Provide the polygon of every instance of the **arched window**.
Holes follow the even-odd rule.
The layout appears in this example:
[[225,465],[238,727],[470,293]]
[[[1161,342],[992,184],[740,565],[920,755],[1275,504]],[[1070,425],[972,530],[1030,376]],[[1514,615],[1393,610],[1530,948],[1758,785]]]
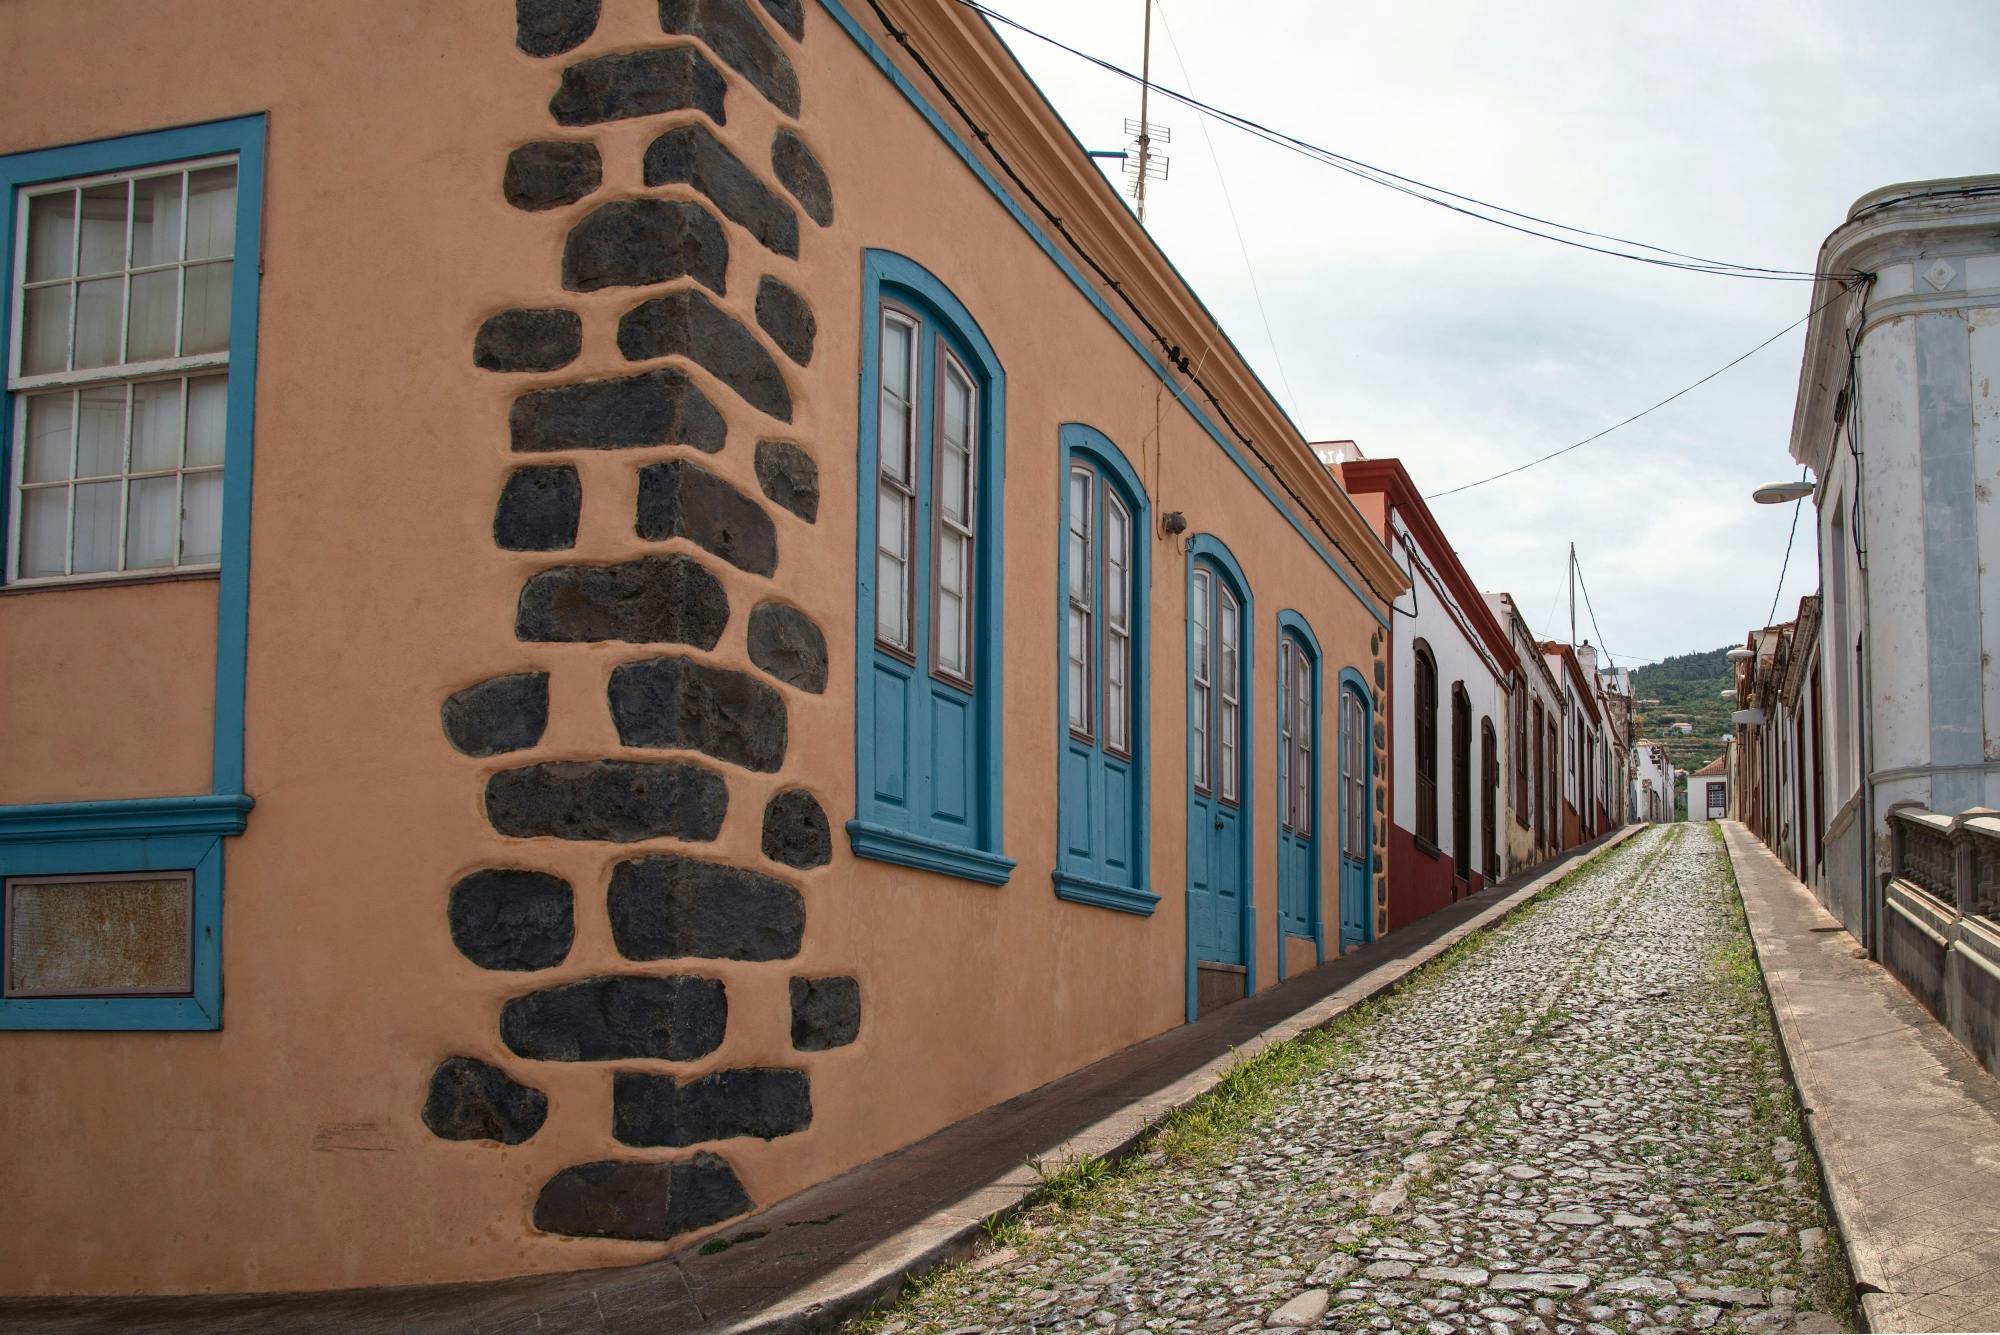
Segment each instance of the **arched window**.
[[1485,877],[1491,882],[1499,879],[1498,829],[1497,810],[1500,781],[1500,767],[1497,756],[1497,739],[1495,727],[1489,717],[1481,721],[1482,780],[1481,861]]
[[1428,645],[1419,639],[1415,645],[1414,733],[1416,760],[1416,839],[1432,848],[1438,847],[1438,679],[1436,664]]
[[848,828],[854,853],[994,884],[1005,882],[1015,864],[1001,852],[999,547],[1001,534],[1004,373],[978,326],[947,288],[918,264],[890,252],[866,252],[857,534],[857,811]]
[[1461,879],[1469,877],[1472,867],[1471,778],[1471,705],[1462,680],[1454,683],[1452,695],[1453,833],[1453,853],[1455,873]]
[[1149,888],[1146,867],[1148,795],[1147,665],[1147,595],[1150,585],[1146,496],[1137,476],[1110,439],[1090,427],[1069,423],[1061,429],[1064,486],[1062,508],[1060,643],[1064,683],[1058,797],[1060,839],[1053,881],[1060,898],[1150,915],[1160,898]]
[[1319,646],[1308,622],[1295,611],[1285,610],[1278,617],[1277,728],[1277,775],[1279,847],[1278,912],[1280,935],[1280,976],[1284,966],[1282,937],[1287,934],[1321,940],[1319,849],[1321,672]]

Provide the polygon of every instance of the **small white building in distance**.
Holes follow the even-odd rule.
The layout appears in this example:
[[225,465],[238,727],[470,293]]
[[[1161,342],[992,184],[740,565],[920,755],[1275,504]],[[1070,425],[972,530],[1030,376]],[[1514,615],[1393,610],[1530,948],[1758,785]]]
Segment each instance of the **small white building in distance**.
[[1692,822],[1720,819],[1728,814],[1728,782],[1725,758],[1719,757],[1700,769],[1690,774],[1687,781],[1687,819]]

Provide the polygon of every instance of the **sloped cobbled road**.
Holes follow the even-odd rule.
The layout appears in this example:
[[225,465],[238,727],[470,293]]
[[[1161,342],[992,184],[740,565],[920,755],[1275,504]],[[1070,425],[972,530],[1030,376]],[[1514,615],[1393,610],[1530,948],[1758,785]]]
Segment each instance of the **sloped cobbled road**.
[[1845,1278],[1780,1064],[1722,848],[1706,827],[1679,825],[1646,830],[1510,920],[1462,957],[1431,969],[1350,1025],[1319,1065],[1226,1147],[1177,1163],[1154,1151],[1065,1207],[1044,1206],[999,1236],[1003,1246],[937,1277],[864,1328],[878,1332],[1384,1330],[1491,1335],[1605,1335],[1609,1332],[1845,1330]]

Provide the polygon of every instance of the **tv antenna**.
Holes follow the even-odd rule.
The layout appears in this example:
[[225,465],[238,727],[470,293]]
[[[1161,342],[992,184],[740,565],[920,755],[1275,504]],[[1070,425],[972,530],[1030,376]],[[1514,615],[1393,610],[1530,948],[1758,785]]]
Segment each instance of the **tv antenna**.
[[1152,124],[1149,119],[1150,67],[1150,44],[1152,0],[1142,0],[1144,11],[1140,116],[1136,121],[1126,118],[1125,132],[1134,138],[1133,148],[1125,158],[1124,170],[1131,179],[1128,188],[1134,200],[1138,219],[1143,224],[1145,220],[1147,184],[1149,180],[1165,180],[1168,176],[1169,160],[1166,154],[1154,152],[1153,143],[1171,143],[1171,131],[1166,127]]

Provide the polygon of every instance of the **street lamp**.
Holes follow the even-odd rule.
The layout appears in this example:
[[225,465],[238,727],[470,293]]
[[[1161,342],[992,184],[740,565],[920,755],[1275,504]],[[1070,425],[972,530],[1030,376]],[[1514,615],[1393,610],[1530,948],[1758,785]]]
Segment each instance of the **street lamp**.
[[1759,486],[1752,491],[1752,499],[1760,504],[1773,505],[1797,501],[1814,494],[1816,488],[1812,482],[1804,478],[1794,480],[1770,482]]
[[1755,657],[1755,651],[1748,648],[1740,646],[1729,651],[1726,657],[1733,664],[1739,664]]

